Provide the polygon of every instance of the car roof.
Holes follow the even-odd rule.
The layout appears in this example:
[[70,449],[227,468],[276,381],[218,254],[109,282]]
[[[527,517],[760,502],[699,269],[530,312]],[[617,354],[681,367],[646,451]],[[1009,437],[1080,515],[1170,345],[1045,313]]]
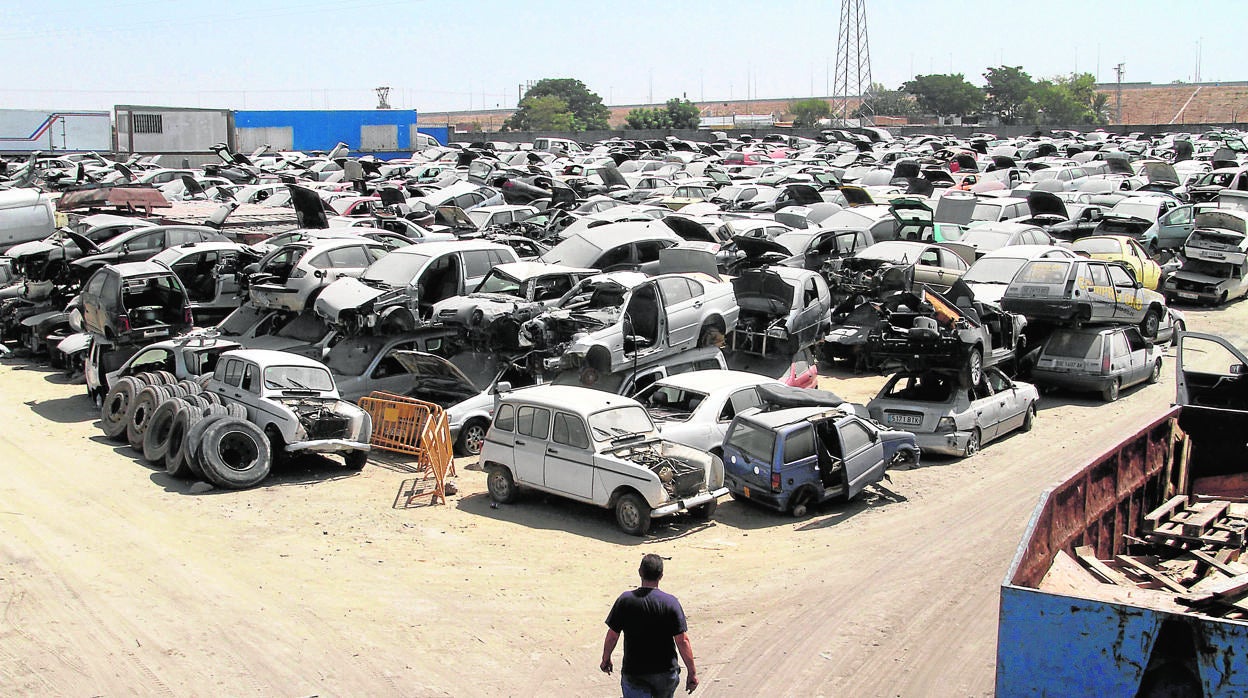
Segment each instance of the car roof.
[[763,412],[758,412],[745,415],[750,421],[770,429],[798,423],[820,415],[827,414],[831,416],[845,416],[845,412],[838,408],[830,408],[826,406],[803,406]]
[[502,397],[502,402],[520,402],[580,413],[595,412],[609,407],[628,406],[641,406],[638,402],[630,398],[580,386],[554,385],[538,385],[507,394]]
[[431,257],[447,253],[458,251],[487,250],[504,250],[513,251],[510,246],[485,240],[459,239],[451,241],[432,241],[395,249],[389,254],[417,254]]
[[968,234],[974,231],[988,231],[1001,233],[1014,234],[1020,233],[1034,229],[1040,229],[1039,226],[1025,223],[1000,221],[1002,222],[984,222],[967,229]]
[[1077,256],[1067,248],[1055,245],[1046,245],[1024,244],[1003,247],[986,253],[979,259],[1002,258],[1010,258],[1034,260],[1040,259],[1042,255],[1055,251],[1069,253],[1070,257]]
[[519,280],[526,280],[540,275],[564,273],[583,273],[593,275],[603,273],[599,270],[573,267],[563,265],[529,261],[520,261],[501,264],[493,267]]
[[149,275],[159,275],[174,274],[171,270],[163,265],[150,261],[140,261],[136,262],[128,262],[105,266],[101,269],[111,269],[121,276],[125,277]]
[[776,379],[758,374],[742,371],[718,369],[705,369],[675,374],[656,381],[654,385],[662,385],[703,392],[710,394],[718,391],[731,390],[769,382],[777,382]]
[[236,349],[222,354],[219,361],[229,357],[238,358],[253,362],[264,367],[277,365],[319,368],[323,370],[328,370],[323,363],[300,355],[285,351],[265,349]]

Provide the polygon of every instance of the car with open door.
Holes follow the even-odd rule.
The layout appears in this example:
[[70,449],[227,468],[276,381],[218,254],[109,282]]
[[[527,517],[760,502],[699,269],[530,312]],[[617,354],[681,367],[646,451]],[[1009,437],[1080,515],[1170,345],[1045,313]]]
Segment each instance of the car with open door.
[[272,251],[259,261],[247,284],[250,302],[258,307],[298,312],[311,309],[320,293],[338,279],[358,277],[369,266],[389,253],[390,249],[384,244],[357,237],[353,238],[333,238],[290,243]]
[[238,243],[210,241],[195,243],[189,243],[163,251],[151,258],[152,262],[169,268],[177,274],[187,291],[194,317],[201,326],[214,324],[234,311],[241,303],[240,289],[244,268],[255,262],[257,258],[248,247]]
[[190,301],[182,282],[174,272],[164,266],[147,261],[107,265],[94,272],[83,287],[81,303],[84,329],[112,344],[146,344],[161,338],[174,337],[191,328],[193,322]]

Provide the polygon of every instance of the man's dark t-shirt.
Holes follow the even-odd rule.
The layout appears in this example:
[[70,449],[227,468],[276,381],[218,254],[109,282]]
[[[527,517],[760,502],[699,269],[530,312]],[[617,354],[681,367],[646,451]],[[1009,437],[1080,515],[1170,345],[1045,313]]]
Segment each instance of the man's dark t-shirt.
[[687,631],[686,619],[679,601],[673,596],[656,588],[641,587],[621,594],[614,604],[606,620],[607,625],[614,631],[622,633],[624,638],[622,673],[633,674],[663,673],[678,668],[674,637]]

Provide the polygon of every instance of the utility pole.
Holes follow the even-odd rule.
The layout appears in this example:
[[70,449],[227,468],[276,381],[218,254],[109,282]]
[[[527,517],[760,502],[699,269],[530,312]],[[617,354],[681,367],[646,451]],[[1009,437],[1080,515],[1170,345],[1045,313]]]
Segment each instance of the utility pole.
[[832,92],[833,104],[833,118],[843,125],[847,123],[850,113],[849,103],[851,96],[859,97],[863,112],[862,122],[872,124],[872,116],[867,98],[872,84],[865,6],[866,0],[842,0],[838,40],[835,78]]
[[1120,126],[1122,123],[1122,78],[1125,71],[1125,63],[1118,63],[1115,68],[1117,79],[1116,110],[1116,121]]

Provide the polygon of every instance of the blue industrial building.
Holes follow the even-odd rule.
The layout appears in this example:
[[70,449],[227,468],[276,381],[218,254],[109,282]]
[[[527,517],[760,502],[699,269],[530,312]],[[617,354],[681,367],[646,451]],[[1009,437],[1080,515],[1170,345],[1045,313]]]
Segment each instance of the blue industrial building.
[[448,141],[447,127],[419,128],[417,124],[417,112],[412,110],[258,110],[234,112],[236,148],[244,153],[267,143],[275,150],[328,151],[340,142],[347,144],[353,155],[370,155],[383,159],[408,156],[412,151],[422,149],[422,139],[412,137],[417,133],[423,133],[444,144]]

